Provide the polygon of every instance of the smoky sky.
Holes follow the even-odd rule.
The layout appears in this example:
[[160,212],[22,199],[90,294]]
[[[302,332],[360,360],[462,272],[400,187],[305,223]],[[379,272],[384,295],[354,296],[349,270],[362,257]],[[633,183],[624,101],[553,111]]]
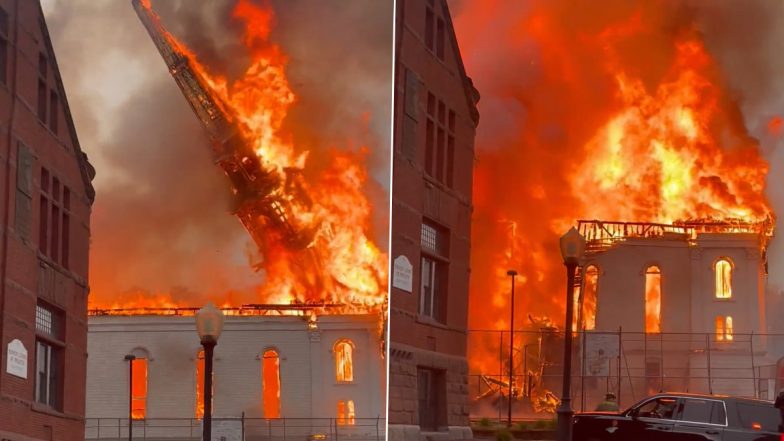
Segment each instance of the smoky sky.
[[[211,163],[207,138],[128,1],[43,0],[43,7],[80,141],[97,171],[95,183],[97,194],[91,221],[90,285],[93,298],[103,302],[137,293],[171,293],[177,299],[198,302],[200,296],[231,292],[241,301],[250,301],[263,277],[250,268],[256,251],[243,227],[229,212],[229,186],[219,168]],[[299,148],[314,151],[314,161],[319,161],[319,152],[330,147],[353,150],[367,146],[369,179],[366,191],[375,207],[371,236],[382,251],[388,247],[389,138],[390,128],[392,5],[360,0],[341,1],[340,6],[314,0],[272,1],[277,20],[271,38],[288,56],[287,75],[298,100],[284,123]],[[206,65],[231,79],[245,71],[248,56],[241,44],[241,24],[229,19],[234,1],[153,1],[153,6],[169,30],[191,47]]]

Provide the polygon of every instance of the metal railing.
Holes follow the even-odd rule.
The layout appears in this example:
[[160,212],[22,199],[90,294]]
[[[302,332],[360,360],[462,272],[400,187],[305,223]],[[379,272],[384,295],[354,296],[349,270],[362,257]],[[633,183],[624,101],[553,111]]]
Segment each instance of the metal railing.
[[[287,441],[312,440],[335,441],[343,440],[360,441],[384,441],[386,422],[384,418],[354,418],[353,423],[337,418],[282,418],[272,419],[239,417],[241,418],[213,418],[213,438],[222,433],[226,441],[242,440],[249,441]],[[133,440],[193,441],[200,440],[202,436],[202,420],[193,418],[149,418],[133,421]],[[85,426],[85,440],[128,440],[128,418],[87,418]]]

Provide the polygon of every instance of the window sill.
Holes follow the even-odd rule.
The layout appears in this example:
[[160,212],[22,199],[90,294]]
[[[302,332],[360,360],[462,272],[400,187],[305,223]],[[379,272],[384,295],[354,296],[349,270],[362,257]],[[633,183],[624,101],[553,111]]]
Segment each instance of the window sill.
[[47,405],[36,402],[31,403],[31,410],[35,412],[52,416],[60,418],[65,418],[75,420],[80,420],[80,418],[72,415],[66,414]]
[[337,386],[356,386],[356,382],[354,381],[350,382],[335,382],[334,385]]
[[432,317],[420,314],[417,314],[416,321],[418,323],[426,325],[440,328],[445,329],[449,329],[449,327],[444,323],[438,321]]
[[714,302],[727,303],[734,303],[736,302],[736,298],[733,296],[734,297],[724,298],[719,298],[714,296],[713,299]]

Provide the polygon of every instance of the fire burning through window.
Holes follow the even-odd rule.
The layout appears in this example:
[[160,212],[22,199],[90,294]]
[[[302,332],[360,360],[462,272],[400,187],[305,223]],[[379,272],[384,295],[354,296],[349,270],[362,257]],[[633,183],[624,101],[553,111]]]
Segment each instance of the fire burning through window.
[[341,340],[336,343],[334,347],[334,351],[336,367],[336,378],[337,382],[351,382],[354,380],[353,367],[353,344],[347,340]]
[[716,298],[727,299],[732,297],[732,266],[729,260],[725,259],[720,259],[715,264],[716,290],[715,294]]
[[646,269],[645,278],[645,333],[661,333],[661,298],[662,294],[661,285],[661,272],[658,266],[651,266]]
[[355,425],[355,413],[354,404],[353,400],[339,400],[337,407],[337,415],[338,413],[337,424],[340,425]]
[[581,313],[582,317],[582,328],[586,330],[594,330],[596,326],[596,314],[599,271],[598,267],[594,265],[589,265],[585,271],[585,275],[584,288],[581,292],[582,298],[582,309]]
[[281,414],[281,399],[280,395],[281,391],[280,374],[280,360],[277,350],[269,349],[263,353],[262,364],[262,388],[263,412],[264,418],[280,418]]
[[132,361],[133,380],[131,386],[131,412],[132,418],[140,420],[146,418],[147,400],[148,372],[148,358],[138,357]]
[[717,316],[715,321],[716,325],[716,341],[731,341],[734,339],[733,326],[733,321],[732,317],[728,316]]
[[[196,367],[196,401],[195,418],[200,419],[204,417],[204,400],[205,396],[204,385],[204,373],[205,365],[204,350],[200,349],[197,354]],[[212,374],[212,397],[215,397],[214,391],[215,387],[214,372]]]

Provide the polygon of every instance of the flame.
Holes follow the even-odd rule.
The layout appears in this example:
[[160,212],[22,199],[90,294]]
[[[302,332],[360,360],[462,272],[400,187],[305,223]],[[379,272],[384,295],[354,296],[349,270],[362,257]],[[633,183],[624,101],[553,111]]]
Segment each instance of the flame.
[[[164,37],[187,57],[193,69],[209,88],[221,108],[240,128],[245,139],[250,141],[264,168],[280,178],[272,193],[291,203],[293,223],[308,231],[314,231],[314,239],[310,245],[320,262],[309,274],[302,275],[301,256],[287,247],[281,237],[269,233],[261,247],[262,261],[259,266],[264,272],[264,283],[257,294],[260,302],[283,304],[313,302],[339,303],[344,306],[339,312],[376,312],[383,309],[387,288],[387,257],[368,236],[373,208],[364,191],[368,178],[365,162],[369,147],[363,146],[356,151],[336,148],[329,153],[331,163],[317,167],[308,165],[309,151],[293,145],[292,134],[283,127],[290,108],[298,101],[286,75],[287,57],[281,47],[269,40],[275,17],[274,11],[268,3],[257,5],[248,0],[239,0],[232,11],[232,19],[244,26],[242,41],[251,59],[243,74],[231,79],[215,72],[200,62],[195,53],[171,34],[166,33]],[[119,302],[91,302],[91,308],[170,308],[190,305],[174,299],[168,294],[138,296]],[[229,296],[216,293],[211,296],[225,306],[237,306]],[[323,280],[318,293],[310,289],[316,280]],[[149,9],[149,1],[142,4]]]
[[[453,20],[466,69],[483,98],[478,107],[483,119],[477,131],[473,196],[474,208],[469,316],[469,328],[508,331],[510,281],[506,269],[518,270],[516,315],[549,316],[563,330],[565,313],[564,270],[557,239],[581,218],[670,224],[682,221],[737,221],[737,231],[770,231],[749,224],[769,225],[774,215],[764,193],[769,164],[763,159],[758,141],[750,136],[721,68],[707,48],[691,14],[657,1],[615,2],[597,9],[594,4],[556,1],[531,3],[492,1],[464,3]],[[500,338],[469,338],[469,364],[473,374],[497,371]],[[768,125],[770,133],[780,133],[781,119],[774,118]],[[593,303],[584,317],[584,326],[593,313]],[[540,325],[532,320],[522,326],[535,329]],[[486,29],[497,30],[488,39]],[[723,226],[721,231],[732,232],[731,226]]]

